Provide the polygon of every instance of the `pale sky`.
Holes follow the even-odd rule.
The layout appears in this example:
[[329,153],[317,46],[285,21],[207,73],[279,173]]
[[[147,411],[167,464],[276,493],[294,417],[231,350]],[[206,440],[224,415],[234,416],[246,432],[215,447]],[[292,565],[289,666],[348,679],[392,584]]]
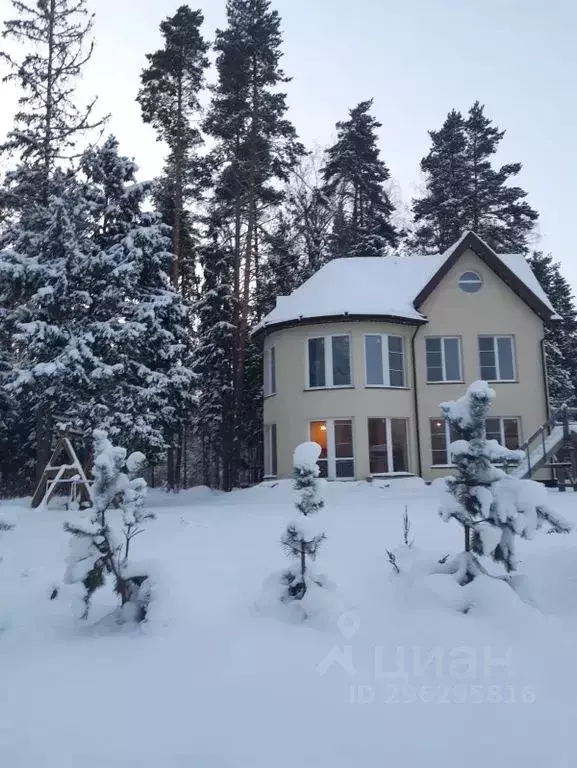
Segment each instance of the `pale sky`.
[[[421,183],[419,162],[430,146],[427,130],[439,128],[451,107],[465,111],[477,98],[486,105],[486,114],[507,131],[499,158],[503,162],[523,162],[519,183],[528,193],[529,203],[540,212],[538,248],[552,252],[576,290],[577,278],[573,225],[577,215],[575,187],[577,176],[577,0],[353,0],[272,0],[283,20],[284,50],[283,68],[294,79],[287,86],[290,116],[305,146],[326,145],[334,138],[334,122],[347,117],[347,110],[363,99],[374,97],[374,114],[384,124],[380,132],[382,155],[408,203]],[[156,143],[153,129],[142,124],[135,98],[145,54],[161,46],[159,22],[182,4],[181,0],[89,0],[88,4],[96,13],[96,51],[81,88],[82,95],[99,94],[101,111],[113,113],[108,129],[117,135],[123,152],[136,158],[144,177],[153,177],[161,168],[164,147]],[[204,11],[205,37],[212,39],[215,27],[224,25],[225,0],[198,0],[189,4]],[[0,135],[9,128],[14,105],[13,93],[0,83]],[[0,0],[0,21],[12,15],[10,0]]]

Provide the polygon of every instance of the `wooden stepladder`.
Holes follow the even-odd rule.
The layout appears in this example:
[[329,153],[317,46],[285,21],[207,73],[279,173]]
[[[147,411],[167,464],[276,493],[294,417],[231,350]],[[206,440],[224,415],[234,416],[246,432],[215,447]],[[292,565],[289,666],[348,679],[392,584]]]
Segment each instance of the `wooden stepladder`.
[[92,504],[92,495],[90,483],[87,478],[81,463],[73,447],[71,440],[71,434],[81,435],[78,431],[73,430],[69,424],[58,424],[56,442],[53,452],[33,495],[31,506],[35,508],[46,505],[57,491],[67,489],[69,493],[69,503],[76,504],[83,502],[88,504]]

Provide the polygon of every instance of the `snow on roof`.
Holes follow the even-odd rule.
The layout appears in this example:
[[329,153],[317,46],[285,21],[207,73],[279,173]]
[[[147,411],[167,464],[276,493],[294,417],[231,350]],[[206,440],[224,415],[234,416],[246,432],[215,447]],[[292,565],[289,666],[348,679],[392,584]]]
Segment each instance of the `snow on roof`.
[[552,319],[557,320],[562,319],[556,312],[547,295],[540,284],[524,256],[521,254],[498,254],[498,258],[526,285],[526,287],[550,309],[554,312]]
[[[255,332],[265,327],[294,321],[328,317],[338,317],[347,315],[392,317],[407,321],[420,322],[427,320],[414,306],[414,300],[469,233],[465,233],[460,239],[442,254],[419,256],[356,257],[335,259],[327,263],[289,296],[278,296],[276,307],[254,328]],[[508,254],[497,256],[550,310],[555,311],[522,254]]]

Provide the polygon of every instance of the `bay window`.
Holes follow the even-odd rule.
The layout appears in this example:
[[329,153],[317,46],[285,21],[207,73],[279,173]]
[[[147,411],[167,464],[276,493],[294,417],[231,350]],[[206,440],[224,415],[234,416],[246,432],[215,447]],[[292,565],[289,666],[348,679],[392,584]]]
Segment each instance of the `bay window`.
[[404,387],[405,385],[403,337],[386,334],[366,334],[364,338],[365,364],[365,382],[367,387]]
[[309,422],[309,439],[320,446],[321,452],[318,462],[321,477],[332,479],[353,479],[355,474],[352,419],[325,419]]
[[352,382],[351,361],[351,343],[349,334],[338,334],[340,335],[325,336],[308,339],[307,348],[307,375],[306,384],[308,388],[343,387],[351,386]]

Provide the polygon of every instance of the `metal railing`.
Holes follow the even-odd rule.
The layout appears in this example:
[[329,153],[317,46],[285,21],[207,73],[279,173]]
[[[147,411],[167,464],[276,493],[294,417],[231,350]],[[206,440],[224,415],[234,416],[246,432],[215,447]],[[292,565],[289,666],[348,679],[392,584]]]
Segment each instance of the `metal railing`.
[[[561,426],[563,430],[562,441],[564,442],[570,439],[570,424],[577,421],[577,408],[564,403],[562,406],[553,412],[548,420],[543,424],[521,445],[519,450],[524,451],[527,464],[527,475],[530,477],[537,467],[546,459],[549,452],[552,452],[554,446],[547,448],[546,440],[553,432],[555,428]],[[531,459],[531,455],[535,450],[540,441],[541,445],[541,454],[532,467]]]

